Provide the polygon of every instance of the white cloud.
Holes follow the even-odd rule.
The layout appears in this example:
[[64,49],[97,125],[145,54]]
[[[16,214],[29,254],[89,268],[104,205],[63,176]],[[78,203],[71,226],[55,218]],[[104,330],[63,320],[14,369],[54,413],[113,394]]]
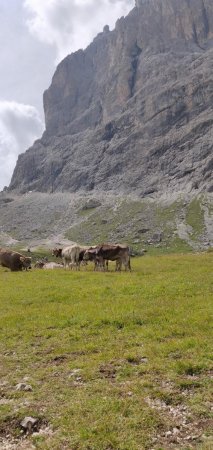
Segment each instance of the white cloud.
[[54,45],[57,50],[57,60],[59,61],[70,53],[81,48],[85,48],[91,41],[98,32],[102,31],[103,26],[107,24],[114,28],[115,21],[121,16],[127,14],[134,5],[134,0],[42,0],[24,0],[24,6],[28,14],[27,24],[30,32],[40,40],[45,43]]
[[44,44],[31,34],[26,26],[26,11],[23,5],[24,0],[0,0],[0,36],[1,58],[0,83],[0,100],[14,101],[21,103],[35,106],[39,111],[43,115],[43,108],[42,95],[44,91],[50,85],[51,79],[55,69],[56,49],[53,45]]
[[33,143],[35,139],[41,136],[44,126],[35,107],[15,102],[0,101],[0,189],[9,184],[11,176],[15,166],[18,155],[27,149]]

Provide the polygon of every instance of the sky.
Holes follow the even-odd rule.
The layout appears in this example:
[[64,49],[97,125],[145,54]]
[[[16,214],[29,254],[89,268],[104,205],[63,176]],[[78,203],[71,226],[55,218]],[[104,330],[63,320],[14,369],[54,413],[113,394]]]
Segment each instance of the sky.
[[117,19],[130,11],[134,5],[134,0],[0,0],[0,53],[1,57],[0,76],[0,190],[9,185],[12,174],[19,154],[27,150],[37,138],[41,137],[44,130],[43,99],[43,91],[48,88],[57,65],[64,57],[80,48],[85,48],[107,23],[112,30]]

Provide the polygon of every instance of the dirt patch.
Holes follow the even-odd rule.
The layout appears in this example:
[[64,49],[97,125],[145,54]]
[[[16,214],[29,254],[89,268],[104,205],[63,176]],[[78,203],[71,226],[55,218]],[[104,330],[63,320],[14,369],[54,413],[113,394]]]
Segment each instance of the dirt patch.
[[17,440],[18,439],[1,438],[0,436],[0,449],[3,450],[35,450],[36,447],[27,439]]
[[[0,449],[3,450],[35,450],[36,448],[29,439],[29,436],[25,435],[23,435],[16,437],[11,436],[8,434],[5,436],[0,436]],[[43,423],[38,431],[33,432],[33,436],[44,436],[48,437],[52,435],[53,433],[52,429],[48,426]]]
[[63,355],[59,356],[57,356],[52,359],[51,362],[53,362],[57,365],[59,365],[65,361],[67,360],[67,356]]
[[116,377],[116,369],[114,365],[112,364],[105,364],[100,366],[99,371],[102,377],[107,379],[114,380]]
[[[17,440],[18,439],[22,439],[22,438],[25,433],[22,426],[21,427],[22,420],[20,417],[12,416],[11,417],[7,417],[4,421],[0,423],[0,438],[3,439],[3,438],[8,439],[8,438]],[[31,430],[31,434],[34,432],[39,432],[42,428],[46,428],[48,424],[47,420],[43,418],[37,418],[35,425]]]
[[196,420],[192,415],[189,409],[185,405],[181,404],[173,406],[159,399],[146,398],[146,402],[151,408],[160,412],[166,420],[168,424],[168,429],[160,432],[153,439],[153,448],[159,448],[159,446],[167,449],[187,447],[188,448],[192,448],[199,443],[203,441],[203,432],[207,430],[207,429],[212,430],[213,426],[213,420],[208,419]]

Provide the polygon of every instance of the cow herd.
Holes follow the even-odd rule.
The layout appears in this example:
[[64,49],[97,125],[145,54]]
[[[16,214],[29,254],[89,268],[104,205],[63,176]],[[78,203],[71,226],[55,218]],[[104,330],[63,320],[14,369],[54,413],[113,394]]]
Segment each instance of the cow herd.
[[[108,261],[115,261],[115,271],[121,271],[123,266],[126,271],[131,271],[130,256],[130,250],[127,245],[119,244],[103,244],[90,247],[83,247],[77,244],[73,244],[64,248],[54,248],[51,255],[60,258],[60,263],[41,261],[37,261],[33,267],[43,269],[51,269],[60,268],[80,270],[81,265],[87,265],[90,261],[94,263],[94,270],[98,270],[103,271],[108,270]],[[32,268],[32,261],[30,257],[27,257],[19,253],[12,250],[0,248],[0,264],[4,267],[8,268],[12,271],[18,271],[27,270]]]
[[116,270],[120,271],[123,265],[126,272],[127,270],[131,271],[130,258],[130,250],[127,245],[117,244],[103,244],[95,246],[89,247],[83,247],[76,244],[65,248],[55,248],[51,254],[57,257],[61,257],[65,268],[75,268],[79,271],[81,263],[90,261],[94,261],[94,270],[103,270],[108,269],[108,261],[116,261]]

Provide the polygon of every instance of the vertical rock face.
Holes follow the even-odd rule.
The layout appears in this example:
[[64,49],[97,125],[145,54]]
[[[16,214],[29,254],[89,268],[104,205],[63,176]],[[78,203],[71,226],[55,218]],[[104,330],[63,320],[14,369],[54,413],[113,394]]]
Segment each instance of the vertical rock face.
[[161,193],[167,190],[212,190],[211,179],[212,160],[213,88],[212,76],[213,60],[213,0],[136,0],[136,6],[126,18],[119,19],[114,30],[110,32],[107,25],[85,51],[80,50],[64,59],[59,65],[53,77],[51,86],[44,94],[44,105],[46,128],[43,138],[24,154],[20,156],[9,188],[23,191],[35,189],[43,191],[66,190],[70,191],[100,189],[130,192],[136,191],[145,195],[156,192]]
[[143,5],[146,0],[135,0],[135,6],[139,8],[140,6],[144,6]]

